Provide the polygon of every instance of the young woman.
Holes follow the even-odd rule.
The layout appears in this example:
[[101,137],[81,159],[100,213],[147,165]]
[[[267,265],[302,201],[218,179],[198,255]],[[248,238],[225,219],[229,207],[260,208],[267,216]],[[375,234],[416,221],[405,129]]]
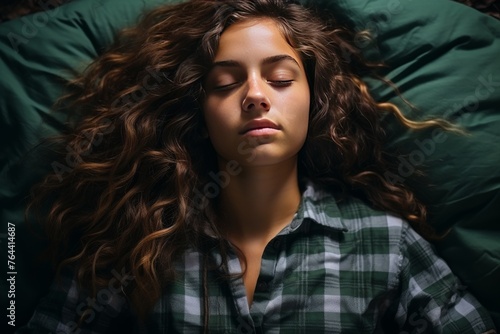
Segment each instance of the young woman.
[[93,64],[84,76],[76,81],[73,106],[82,117],[74,131],[62,139],[74,149],[76,162],[71,169],[51,175],[37,188],[34,206],[50,204],[45,220],[61,275],[22,332],[85,333],[199,333],[295,333],[313,330],[326,333],[394,333],[407,332],[482,333],[495,331],[486,311],[461,285],[444,262],[435,255],[432,248],[409,224],[428,237],[433,236],[425,224],[425,209],[402,184],[392,184],[382,176],[393,168],[383,148],[383,127],[379,120],[381,112],[391,112],[408,127],[436,126],[436,122],[412,123],[392,105],[375,103],[359,76],[371,70],[349,40],[350,35],[332,20],[292,2],[275,0],[239,1],[198,0],[160,8],[147,15],[138,26],[125,32],[114,47]]

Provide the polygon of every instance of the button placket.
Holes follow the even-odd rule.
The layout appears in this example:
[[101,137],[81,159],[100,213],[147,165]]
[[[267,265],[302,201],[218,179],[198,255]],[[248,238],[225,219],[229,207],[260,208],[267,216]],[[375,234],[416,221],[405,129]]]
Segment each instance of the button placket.
[[282,241],[281,243],[281,238],[277,238],[273,241],[272,246],[276,251],[279,251],[281,247]]
[[270,284],[269,283],[265,281],[259,280],[256,285],[256,291],[259,292],[268,292]]

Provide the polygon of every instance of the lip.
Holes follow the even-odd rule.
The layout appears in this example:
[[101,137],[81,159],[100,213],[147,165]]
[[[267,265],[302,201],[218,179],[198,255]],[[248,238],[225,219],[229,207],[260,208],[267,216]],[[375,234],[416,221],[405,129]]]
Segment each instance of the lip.
[[247,123],[240,132],[241,136],[242,135],[249,133],[262,134],[267,134],[272,133],[278,130],[280,130],[280,127],[276,124],[270,120],[266,119],[256,119]]

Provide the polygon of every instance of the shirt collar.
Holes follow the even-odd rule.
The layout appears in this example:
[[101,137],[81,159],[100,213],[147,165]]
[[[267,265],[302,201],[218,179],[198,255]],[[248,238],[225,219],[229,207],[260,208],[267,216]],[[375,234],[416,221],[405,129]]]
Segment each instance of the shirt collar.
[[[342,232],[347,232],[348,230],[343,221],[341,213],[334,196],[330,193],[325,191],[310,181],[308,179],[305,184],[305,190],[302,195],[301,202],[297,211],[291,223],[278,234],[286,234],[296,230],[303,223],[304,219],[308,219],[320,225]],[[205,230],[206,235],[212,238],[217,239],[216,235],[207,227]]]
[[313,182],[308,181],[304,192],[303,193],[300,205],[291,227],[293,229],[299,226],[304,219],[309,219],[318,224],[337,230],[344,232],[348,231],[347,227],[344,224],[342,219],[341,212],[333,195],[325,191],[312,183]]

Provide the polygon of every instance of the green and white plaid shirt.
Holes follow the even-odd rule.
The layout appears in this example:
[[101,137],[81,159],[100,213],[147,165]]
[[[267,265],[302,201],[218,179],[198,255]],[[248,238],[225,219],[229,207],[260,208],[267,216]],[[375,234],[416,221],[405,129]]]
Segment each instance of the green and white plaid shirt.
[[[265,248],[253,302],[249,308],[242,278],[221,279],[221,275],[216,270],[208,272],[209,310],[209,333],[408,333],[482,333],[495,328],[487,312],[460,284],[449,268],[434,252],[433,248],[401,219],[372,209],[358,199],[349,199],[337,203],[333,196],[308,183],[299,209],[292,222],[277,235]],[[132,278],[118,270],[114,271],[115,280],[108,288],[98,292],[96,299],[86,299],[79,293],[72,278],[63,279],[40,304],[29,324],[19,333],[131,333],[135,332],[156,333],[201,333],[203,326],[203,253],[190,249],[179,262],[179,278],[170,285],[156,305],[145,326],[137,326],[118,288],[120,283],[125,284]],[[228,266],[230,274],[241,273],[241,267],[236,253],[230,252]],[[76,320],[86,306],[93,308],[90,315],[81,329],[76,329]],[[217,262],[222,259],[215,248],[209,255]]]

